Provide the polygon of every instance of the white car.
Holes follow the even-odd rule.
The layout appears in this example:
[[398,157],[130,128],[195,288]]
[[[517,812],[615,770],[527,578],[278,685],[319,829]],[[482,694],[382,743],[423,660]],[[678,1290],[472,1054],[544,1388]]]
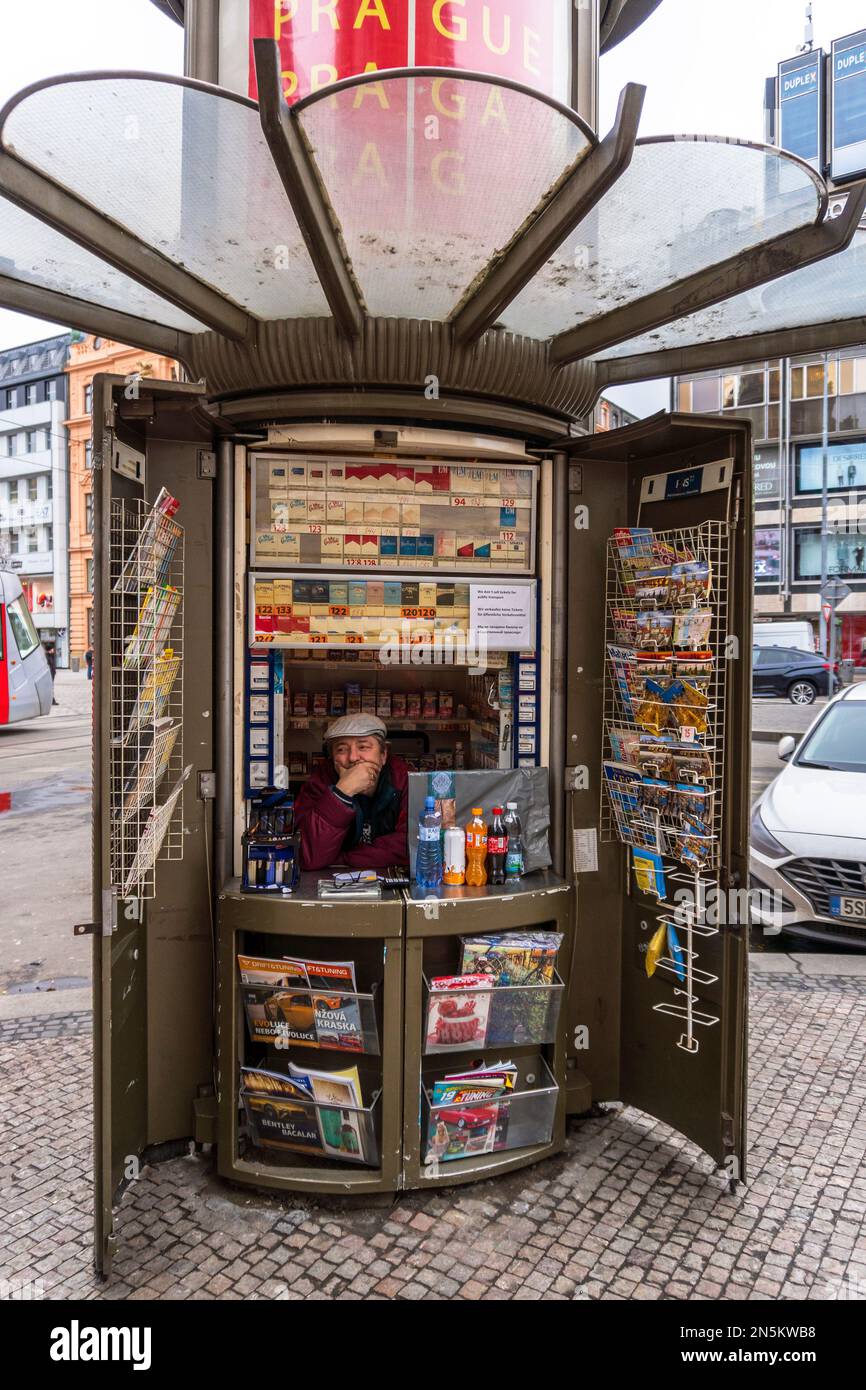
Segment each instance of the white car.
[[[764,791],[752,812],[750,855],[750,886],[753,890],[753,920],[763,927],[765,935],[791,934],[866,949],[866,683],[848,687],[829,702],[798,744],[790,735],[779,742],[779,756],[789,764]],[[774,898],[765,897],[759,890],[770,890]]]

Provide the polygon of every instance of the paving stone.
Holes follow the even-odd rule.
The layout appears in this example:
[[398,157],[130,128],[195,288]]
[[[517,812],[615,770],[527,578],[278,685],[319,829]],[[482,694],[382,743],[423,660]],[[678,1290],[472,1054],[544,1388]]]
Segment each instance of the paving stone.
[[[469,1301],[855,1298],[866,1297],[866,1185],[861,1172],[866,1108],[866,979],[792,974],[789,969],[753,979],[751,1015],[750,1181],[733,1196],[707,1156],[652,1117],[625,1108],[573,1123],[564,1153],[547,1165],[469,1188],[406,1194],[384,1207],[230,1192],[216,1180],[210,1155],[187,1155],[144,1169],[124,1194],[116,1218],[117,1251],[111,1281],[97,1284],[91,1268],[90,1019],[83,1013],[0,1023],[0,1096],[7,1142],[0,1166],[0,1279],[42,1279],[46,1298],[118,1299],[465,1300]],[[27,1099],[35,1093],[46,1099],[36,1113]]]

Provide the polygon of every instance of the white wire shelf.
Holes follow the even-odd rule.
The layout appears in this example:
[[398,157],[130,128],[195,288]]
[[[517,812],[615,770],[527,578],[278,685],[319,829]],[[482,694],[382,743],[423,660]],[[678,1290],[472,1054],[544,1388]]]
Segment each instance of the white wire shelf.
[[181,860],[184,854],[180,795],[186,775],[183,760],[183,592],[184,530],[177,522],[136,499],[114,499],[111,504],[110,591],[110,746],[111,884],[122,897],[153,898],[157,860]]

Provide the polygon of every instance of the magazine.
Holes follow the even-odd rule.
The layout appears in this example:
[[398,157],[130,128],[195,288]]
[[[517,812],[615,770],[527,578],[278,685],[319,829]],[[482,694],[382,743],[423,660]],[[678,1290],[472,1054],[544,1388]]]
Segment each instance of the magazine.
[[238,955],[238,961],[246,1016],[252,1040],[281,1048],[300,1046],[359,1052],[364,1051],[364,1033],[360,1003],[355,994],[355,970],[353,962],[321,962],[290,958],[274,959]]
[[241,1095],[252,1140],[258,1147],[284,1149],[321,1156],[323,1148],[318,1116],[311,1094],[299,1081],[267,1070],[241,1068]]
[[[488,974],[469,974],[434,978],[430,983],[427,1017],[426,1048],[428,1052],[452,1048],[483,1047],[486,1039],[493,981]],[[471,991],[461,998],[461,991]]]
[[308,1070],[289,1063],[289,1075],[304,1086],[309,1085],[315,1098],[321,1134],[323,1151],[330,1156],[365,1161],[364,1130],[360,1079],[357,1067],[352,1067],[340,1072],[324,1072]]
[[509,1106],[500,1099],[514,1089],[517,1069],[513,1063],[501,1063],[493,1067],[445,1077],[433,1084],[425,1162],[454,1160],[505,1148]]
[[461,974],[482,973],[493,977],[494,986],[552,984],[556,957],[564,934],[551,932],[511,932],[486,936],[461,938],[462,950]]

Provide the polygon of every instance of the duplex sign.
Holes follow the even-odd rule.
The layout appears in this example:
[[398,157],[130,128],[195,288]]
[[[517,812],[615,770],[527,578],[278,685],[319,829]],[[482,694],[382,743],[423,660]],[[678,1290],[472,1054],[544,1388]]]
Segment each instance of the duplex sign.
[[866,172],[866,29],[833,41],[832,50],[831,159],[831,175],[835,180]]
[[819,49],[779,63],[778,71],[778,140],[781,147],[799,156],[820,171],[823,159],[824,137],[824,52]]

